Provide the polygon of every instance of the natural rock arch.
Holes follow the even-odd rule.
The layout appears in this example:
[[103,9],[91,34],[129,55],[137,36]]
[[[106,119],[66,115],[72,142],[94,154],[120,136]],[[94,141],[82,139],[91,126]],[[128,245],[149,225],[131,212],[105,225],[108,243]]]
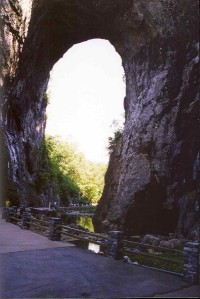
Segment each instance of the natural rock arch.
[[125,103],[126,119],[124,133],[111,157],[106,179],[105,189],[96,213],[94,221],[97,229],[126,228],[130,232],[139,233],[177,230],[186,234],[198,218],[195,208],[197,196],[197,186],[199,178],[199,101],[197,97],[198,89],[198,52],[197,48],[198,34],[198,2],[163,0],[158,1],[134,0],[34,0],[25,1],[1,0],[2,8],[2,28],[1,33],[3,42],[2,55],[2,85],[3,95],[1,120],[8,158],[8,194],[13,201],[28,202],[33,200],[37,203],[46,203],[54,193],[50,185],[44,190],[37,190],[36,186],[42,141],[44,133],[46,104],[43,96],[48,83],[49,73],[54,64],[73,44],[94,38],[103,38],[109,40],[121,56],[126,75],[127,89]]

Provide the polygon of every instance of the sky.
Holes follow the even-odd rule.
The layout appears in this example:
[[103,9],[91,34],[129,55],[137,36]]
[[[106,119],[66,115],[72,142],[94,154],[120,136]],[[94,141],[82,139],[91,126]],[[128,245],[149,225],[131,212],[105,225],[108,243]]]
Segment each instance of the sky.
[[112,125],[113,120],[118,120],[123,123],[124,112],[123,103],[125,95],[125,84],[123,79],[124,73],[121,58],[114,48],[108,41],[100,39],[95,39],[75,45],[65,53],[65,54],[54,66],[51,72],[47,93],[49,94],[50,102],[47,107],[47,120],[46,133],[53,136],[60,135],[64,139],[76,144],[80,152],[82,152],[88,160],[96,162],[107,163],[109,158],[107,149],[109,136],[113,136],[114,129]]

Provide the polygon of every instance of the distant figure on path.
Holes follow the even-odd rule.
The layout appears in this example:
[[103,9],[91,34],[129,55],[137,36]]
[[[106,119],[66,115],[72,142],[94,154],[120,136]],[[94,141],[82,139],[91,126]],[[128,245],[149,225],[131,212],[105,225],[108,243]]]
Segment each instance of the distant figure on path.
[[5,203],[6,207],[9,207],[11,203],[10,202],[8,199]]

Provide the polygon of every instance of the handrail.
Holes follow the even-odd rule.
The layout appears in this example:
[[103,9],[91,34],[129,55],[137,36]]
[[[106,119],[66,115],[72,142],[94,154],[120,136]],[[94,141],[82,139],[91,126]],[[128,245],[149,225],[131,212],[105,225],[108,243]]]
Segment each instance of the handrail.
[[133,245],[134,247],[135,245],[138,246],[148,248],[154,249],[162,251],[170,251],[178,253],[182,253],[182,250],[179,250],[168,248],[158,246],[146,244],[141,243],[132,241],[124,240],[123,243],[127,244],[129,246]]
[[13,219],[18,221],[18,222],[22,219],[12,216],[10,216],[10,219]]
[[31,216],[29,219],[36,221],[41,222],[48,224],[49,221],[37,219],[37,218]]
[[22,217],[21,214],[13,212],[10,213],[12,217],[12,215],[18,216],[18,218],[21,218]]
[[85,241],[89,241],[98,245],[105,245],[106,247],[106,244],[104,243],[102,244],[101,241],[97,240],[89,239],[89,238],[87,239],[82,236],[78,235],[74,235],[64,231],[60,231],[58,232],[62,232],[60,233],[68,236],[76,238],[74,239],[79,239]]
[[28,224],[32,226],[35,226],[43,228],[46,230],[50,230],[49,229],[47,226],[43,226],[39,224],[34,223],[30,221],[27,221]]
[[107,239],[107,235],[103,235],[96,233],[89,232],[82,230],[74,228],[70,228],[72,227],[62,225],[62,228],[77,232],[81,233],[84,234],[82,233],[89,235],[94,236],[98,238]]
[[[89,238],[91,239],[96,238],[96,241],[100,239],[105,241],[108,239],[101,236],[91,233],[86,232],[84,231],[78,230],[76,231],[75,230],[75,234],[77,231],[77,233],[82,234],[82,239],[83,237],[83,239],[88,240],[88,238]],[[61,230],[60,232],[65,234],[68,235],[76,237],[80,235],[73,234],[72,232],[69,232]],[[84,235],[85,235],[89,236],[87,238],[83,236]]]

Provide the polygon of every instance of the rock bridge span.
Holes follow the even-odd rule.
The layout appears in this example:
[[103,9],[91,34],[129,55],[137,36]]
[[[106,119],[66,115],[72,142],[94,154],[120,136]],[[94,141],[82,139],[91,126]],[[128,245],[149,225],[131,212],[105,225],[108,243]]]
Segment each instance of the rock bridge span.
[[2,40],[1,63],[1,79],[2,111],[1,124],[5,146],[6,162],[4,166],[4,198],[8,196],[13,202],[45,204],[56,195],[50,181],[44,186],[38,187],[39,169],[40,163],[45,157],[39,155],[44,134],[46,102],[44,96],[49,78],[49,73],[53,66],[73,44],[94,38],[101,38],[109,40],[121,56],[126,76],[126,96],[124,101],[126,120],[123,134],[110,158],[109,166],[105,180],[105,188],[94,219],[96,229],[101,230],[110,228],[126,229],[132,233],[159,232],[170,232],[176,230],[186,235],[198,221],[197,200],[197,192],[199,177],[199,153],[200,145],[199,136],[198,61],[198,2],[163,0],[158,1],[134,0],[27,0],[1,0],[1,36]]

